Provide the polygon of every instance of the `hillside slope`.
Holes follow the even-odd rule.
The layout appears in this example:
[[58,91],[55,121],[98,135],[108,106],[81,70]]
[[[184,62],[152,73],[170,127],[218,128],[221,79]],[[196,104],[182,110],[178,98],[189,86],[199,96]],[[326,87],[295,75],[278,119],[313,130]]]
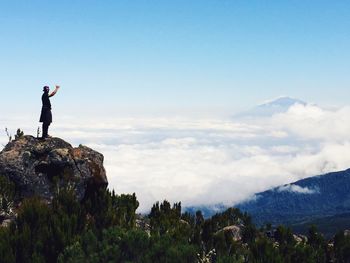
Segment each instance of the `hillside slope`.
[[320,218],[331,217],[350,212],[350,169],[343,171],[330,173],[301,180],[294,183],[282,186],[257,194],[255,200],[240,204],[235,206],[249,213],[253,216],[255,222],[259,224],[269,222],[273,224],[298,224],[303,223]]

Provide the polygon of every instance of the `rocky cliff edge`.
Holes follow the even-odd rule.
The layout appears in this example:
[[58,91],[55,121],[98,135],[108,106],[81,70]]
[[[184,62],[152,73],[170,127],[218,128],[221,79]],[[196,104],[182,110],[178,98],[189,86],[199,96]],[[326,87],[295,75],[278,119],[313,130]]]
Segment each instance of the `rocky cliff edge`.
[[106,187],[108,183],[105,170],[103,164],[104,159],[103,155],[85,146],[73,147],[70,144],[59,138],[49,138],[44,140],[40,140],[32,136],[23,136],[8,143],[0,153],[0,176],[4,176],[14,183],[19,201],[24,198],[34,196],[38,196],[50,202],[59,186],[65,184],[69,184],[75,191],[76,195],[79,200],[83,199],[89,187]]

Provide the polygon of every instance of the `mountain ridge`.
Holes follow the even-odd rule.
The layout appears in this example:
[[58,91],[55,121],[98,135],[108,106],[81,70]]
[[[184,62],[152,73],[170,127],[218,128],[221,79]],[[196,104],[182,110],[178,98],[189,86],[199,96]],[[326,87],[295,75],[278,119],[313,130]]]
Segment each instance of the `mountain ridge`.
[[[283,185],[255,194],[254,197],[233,206],[251,215],[254,222],[258,225],[269,223],[276,226],[281,224],[305,230],[310,224],[320,222],[323,226],[323,230],[326,232],[331,229],[350,228],[350,220],[348,224],[344,219],[344,215],[350,219],[350,169],[341,171],[333,172],[306,178],[292,183]],[[189,207],[188,211],[192,213],[197,210],[202,210],[204,215],[208,217],[229,207],[221,204],[213,206]],[[336,225],[341,221],[341,227]]]

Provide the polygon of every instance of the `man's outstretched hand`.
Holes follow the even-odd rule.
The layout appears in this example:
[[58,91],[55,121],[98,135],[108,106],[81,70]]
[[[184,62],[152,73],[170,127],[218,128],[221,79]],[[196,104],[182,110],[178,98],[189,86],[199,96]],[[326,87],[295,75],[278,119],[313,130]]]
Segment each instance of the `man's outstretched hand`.
[[59,85],[55,85],[55,89],[50,95],[49,93],[49,97],[51,97],[55,95],[60,88],[60,86]]

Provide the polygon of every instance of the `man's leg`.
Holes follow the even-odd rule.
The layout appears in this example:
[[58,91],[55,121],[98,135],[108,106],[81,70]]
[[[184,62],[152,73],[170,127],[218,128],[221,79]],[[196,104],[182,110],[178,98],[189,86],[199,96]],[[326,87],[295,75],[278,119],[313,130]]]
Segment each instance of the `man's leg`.
[[43,122],[42,129],[43,133],[42,136],[43,138],[47,138],[48,136],[48,129],[50,124],[45,122]]

